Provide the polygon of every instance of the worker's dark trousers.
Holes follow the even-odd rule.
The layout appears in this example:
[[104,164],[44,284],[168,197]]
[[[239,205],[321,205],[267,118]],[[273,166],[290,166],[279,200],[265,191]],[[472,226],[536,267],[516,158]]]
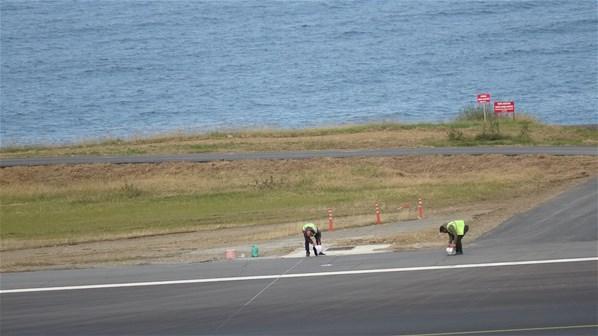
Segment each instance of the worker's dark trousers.
[[[304,236],[305,240],[305,246],[306,254],[310,254],[309,246],[311,242],[311,240],[306,236]],[[319,230],[314,236],[317,245],[321,245],[321,234]],[[313,246],[314,255],[318,255],[317,251],[315,246]]]
[[456,248],[456,253],[458,254],[462,254],[463,252],[462,243],[462,239],[469,229],[468,225],[465,225],[464,230],[464,234],[462,235],[458,235],[456,239],[455,238],[453,234],[449,233],[451,240],[453,240],[455,242]]

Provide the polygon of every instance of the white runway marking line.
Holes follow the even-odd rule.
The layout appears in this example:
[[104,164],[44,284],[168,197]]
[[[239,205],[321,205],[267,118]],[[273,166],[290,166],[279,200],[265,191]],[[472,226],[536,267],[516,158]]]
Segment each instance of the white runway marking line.
[[598,325],[575,325],[573,326],[544,327],[529,328],[509,329],[483,330],[477,331],[444,332],[444,333],[411,334],[407,335],[397,335],[400,336],[446,336],[459,335],[486,334],[501,333],[524,332],[547,331],[566,330],[577,329],[581,329],[598,328]]
[[502,262],[475,264],[412,267],[364,270],[342,271],[310,273],[283,274],[273,275],[249,276],[213,278],[165,281],[126,283],[87,285],[52,287],[31,288],[0,290],[0,294],[23,293],[57,291],[116,288],[170,285],[225,282],[236,281],[261,280],[291,278],[315,277],[341,275],[352,275],[403,272],[438,270],[460,269],[475,268],[498,267],[528,265],[549,264],[567,263],[593,261],[598,261],[598,257],[587,257],[585,258],[559,259],[509,262]]

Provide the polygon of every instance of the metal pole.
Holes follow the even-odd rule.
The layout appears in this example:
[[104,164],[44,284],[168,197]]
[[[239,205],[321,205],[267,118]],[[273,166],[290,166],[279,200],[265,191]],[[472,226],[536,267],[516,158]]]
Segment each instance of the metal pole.
[[483,106],[484,122],[485,122],[487,121],[486,116],[486,110],[485,106],[486,108],[486,103],[483,103],[482,106]]

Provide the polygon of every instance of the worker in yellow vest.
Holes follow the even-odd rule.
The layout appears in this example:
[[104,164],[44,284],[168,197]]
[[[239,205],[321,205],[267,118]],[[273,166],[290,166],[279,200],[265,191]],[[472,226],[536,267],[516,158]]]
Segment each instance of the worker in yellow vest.
[[447,233],[449,236],[449,247],[456,248],[456,255],[463,255],[462,243],[462,239],[469,229],[469,226],[465,224],[464,220],[454,220],[444,224],[440,226],[439,231],[442,233]]
[[[322,252],[321,241],[321,232],[315,224],[311,223],[304,224],[302,229],[305,243],[306,256],[309,257],[310,255],[310,244],[314,245],[313,246],[314,256],[323,255],[325,254]],[[315,243],[314,241],[313,237],[315,239]]]

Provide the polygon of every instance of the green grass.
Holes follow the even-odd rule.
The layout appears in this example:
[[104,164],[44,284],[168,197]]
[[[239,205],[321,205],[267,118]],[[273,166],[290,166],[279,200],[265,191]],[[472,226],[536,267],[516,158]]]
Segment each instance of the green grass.
[[[263,190],[248,189],[235,191],[167,196],[159,196],[137,189],[132,186],[119,190],[91,195],[73,194],[41,195],[29,198],[18,198],[2,197],[1,202],[2,228],[0,238],[24,240],[64,239],[73,240],[114,235],[122,235],[137,231],[171,231],[200,229],[205,225],[249,225],[282,223],[292,218],[307,220],[312,216],[318,216],[328,207],[333,207],[337,216],[359,215],[371,213],[375,202],[390,208],[409,199],[417,199],[419,193],[427,194],[439,206],[453,205],[478,199],[483,195],[492,198],[514,188],[512,184],[494,183],[428,184],[419,186],[417,191],[413,188],[388,187],[381,183],[362,185],[319,187],[308,182],[304,185]],[[379,176],[375,167],[358,168],[354,170],[358,176],[372,177]]]

